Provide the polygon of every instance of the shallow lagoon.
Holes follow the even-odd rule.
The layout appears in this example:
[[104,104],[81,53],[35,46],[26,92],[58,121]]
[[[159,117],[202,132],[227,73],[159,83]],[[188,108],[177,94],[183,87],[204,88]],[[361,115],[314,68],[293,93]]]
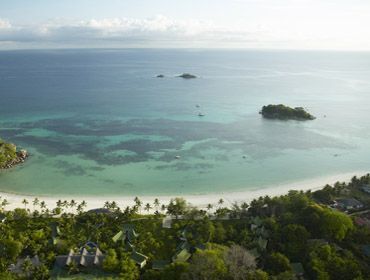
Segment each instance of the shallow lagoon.
[[[0,191],[40,195],[167,195],[209,193],[258,189],[319,177],[370,169],[370,120],[367,113],[370,103],[370,53],[226,51],[204,50],[67,50],[63,51],[0,51],[0,136],[29,150],[33,154],[26,164],[15,169],[0,172]],[[281,103],[292,106],[303,106],[318,119],[307,122],[263,120],[258,112],[264,104]],[[175,76],[184,72],[197,74],[199,79],[184,80]],[[154,77],[161,73],[167,75],[162,80]],[[206,117],[197,117],[200,110]]]

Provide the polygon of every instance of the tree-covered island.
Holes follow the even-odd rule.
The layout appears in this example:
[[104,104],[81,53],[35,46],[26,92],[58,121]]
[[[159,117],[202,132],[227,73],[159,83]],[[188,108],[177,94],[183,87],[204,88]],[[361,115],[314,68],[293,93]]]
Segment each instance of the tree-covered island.
[[11,143],[8,143],[0,139],[0,169],[5,169],[13,167],[13,166],[18,164],[24,162],[28,155],[27,151],[23,150],[21,150],[17,151],[17,146]]
[[271,105],[263,106],[261,111],[260,112],[264,118],[272,119],[289,120],[314,120],[315,118],[314,116],[310,114],[301,107],[292,108],[288,106],[286,106],[282,104],[277,105],[273,105],[269,104]]

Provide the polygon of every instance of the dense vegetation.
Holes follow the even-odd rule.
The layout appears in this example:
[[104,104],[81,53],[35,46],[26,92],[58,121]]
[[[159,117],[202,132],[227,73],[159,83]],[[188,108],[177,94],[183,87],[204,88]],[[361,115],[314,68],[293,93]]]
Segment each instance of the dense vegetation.
[[4,168],[8,163],[16,159],[17,158],[16,147],[14,144],[4,142],[1,138],[0,140],[0,168]]
[[[286,195],[278,197],[261,197],[249,203],[235,204],[228,209],[221,198],[217,205],[208,205],[207,210],[200,210],[190,206],[181,198],[174,199],[167,205],[161,205],[158,199],[152,204],[143,205],[140,199],[136,197],[134,206],[120,209],[118,202],[106,202],[104,211],[84,211],[86,202],[58,201],[54,209],[48,209],[44,202],[36,199],[29,206],[29,201],[23,200],[24,209],[5,211],[9,203],[3,199],[1,203],[6,220],[0,223],[0,279],[45,279],[63,277],[71,279],[169,279],[239,280],[289,279],[332,279],[338,280],[357,279],[370,279],[370,256],[366,256],[362,250],[363,246],[370,243],[370,230],[368,226],[360,226],[354,222],[357,216],[367,212],[370,205],[370,195],[361,191],[362,186],[370,184],[370,175],[359,178],[354,177],[350,184],[338,183],[316,192],[291,191]],[[97,270],[89,270],[72,264],[61,273],[55,270],[55,256],[64,255],[72,248],[79,248],[88,241],[96,243],[106,255],[102,268]],[[141,269],[131,259],[127,246],[122,242],[115,242],[112,238],[127,223],[133,226],[138,235],[134,241],[135,250],[148,256],[148,264]],[[329,207],[333,200],[342,196],[359,198],[364,205],[360,212],[346,213]],[[35,255],[39,257],[42,264],[36,267],[25,261],[22,266],[23,272],[19,274],[10,273],[7,268],[21,258]],[[180,245],[185,243],[191,255],[186,261],[170,262]],[[162,220],[165,214],[173,216],[171,227],[163,227]],[[153,269],[158,261],[168,264],[158,269]],[[153,215],[144,215],[140,212],[155,210]],[[56,239],[55,225],[59,225]]]
[[281,104],[277,105],[273,105],[263,106],[261,113],[263,117],[271,119],[277,119],[286,120],[290,119],[295,120],[312,120],[316,118],[310,114],[300,107],[294,108],[289,107]]

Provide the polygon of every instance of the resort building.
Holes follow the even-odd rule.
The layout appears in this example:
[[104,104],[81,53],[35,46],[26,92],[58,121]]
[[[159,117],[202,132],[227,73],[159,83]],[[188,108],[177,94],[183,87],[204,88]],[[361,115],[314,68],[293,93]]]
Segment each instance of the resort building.
[[359,201],[357,199],[351,198],[342,198],[336,200],[335,203],[336,208],[338,208],[344,210],[355,210],[363,208],[364,205]]
[[91,268],[92,267],[101,267],[104,259],[105,259],[105,255],[101,252],[99,248],[97,246],[93,251],[89,251],[84,247],[79,251],[81,252],[76,253],[71,249],[68,254],[69,255],[65,255],[57,256],[56,258],[55,265],[61,268],[69,266],[73,263],[74,263],[80,266],[85,267]]
[[366,193],[369,194],[370,194],[370,185],[365,185],[361,187],[361,190]]
[[118,232],[115,236],[112,237],[113,242],[116,243],[120,241],[125,247],[126,251],[131,251],[131,259],[141,268],[142,268],[147,264],[148,258],[148,257],[136,251],[135,247],[133,244],[136,239],[139,235],[135,232],[134,227],[133,225],[129,224],[124,224],[122,230]]
[[134,250],[131,255],[131,259],[142,269],[145,265],[146,266],[148,259],[148,257],[138,252],[137,252]]

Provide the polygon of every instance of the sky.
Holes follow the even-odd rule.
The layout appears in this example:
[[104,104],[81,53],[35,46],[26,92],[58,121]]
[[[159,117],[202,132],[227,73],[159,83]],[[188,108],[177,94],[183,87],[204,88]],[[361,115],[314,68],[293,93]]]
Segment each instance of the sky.
[[278,49],[370,50],[370,0],[196,0],[22,0],[0,0],[0,49],[45,48],[123,48],[127,47],[154,48],[233,48]]

